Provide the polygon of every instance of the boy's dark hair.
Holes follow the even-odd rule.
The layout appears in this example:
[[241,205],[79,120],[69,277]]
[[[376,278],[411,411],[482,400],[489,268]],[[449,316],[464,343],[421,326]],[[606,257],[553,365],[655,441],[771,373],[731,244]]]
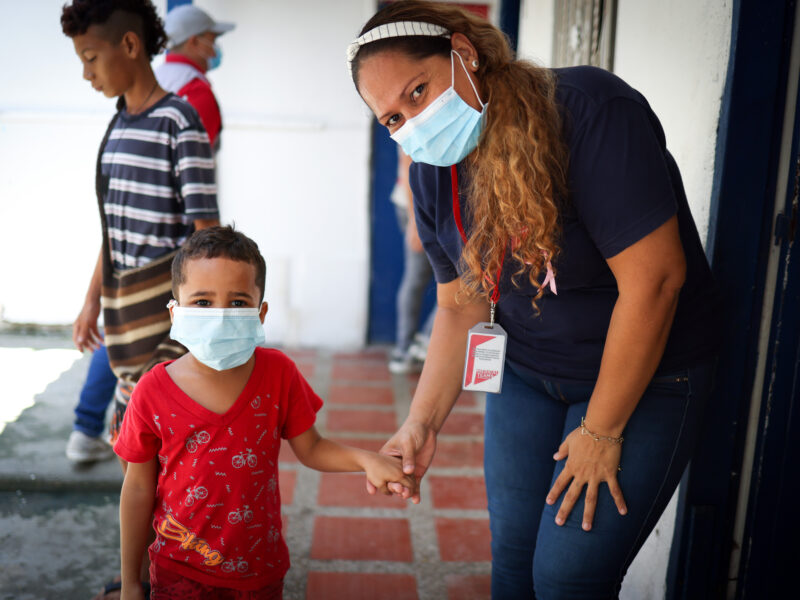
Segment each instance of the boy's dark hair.
[[91,25],[99,25],[103,27],[106,39],[113,43],[118,43],[126,32],[133,31],[141,38],[150,60],[166,46],[167,38],[162,21],[158,15],[155,8],[150,0],[74,0],[70,5],[64,5],[62,9],[61,22],[63,33],[70,38],[84,34]]
[[260,302],[264,299],[266,268],[265,261],[256,243],[251,239],[231,226],[214,226],[196,231],[190,236],[177,253],[172,264],[172,284],[173,296],[177,298],[178,287],[184,283],[184,265],[186,261],[195,259],[220,257],[252,264],[255,269],[255,282],[261,294]]

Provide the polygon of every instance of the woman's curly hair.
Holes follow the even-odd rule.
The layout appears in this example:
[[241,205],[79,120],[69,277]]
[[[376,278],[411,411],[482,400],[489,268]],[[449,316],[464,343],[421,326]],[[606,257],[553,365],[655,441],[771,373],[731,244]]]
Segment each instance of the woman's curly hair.
[[[543,292],[538,280],[550,259],[553,263],[559,252],[558,241],[560,234],[558,202],[566,197],[568,151],[562,135],[562,121],[555,99],[555,78],[551,71],[514,57],[504,34],[490,23],[454,5],[414,0],[400,0],[379,11],[365,24],[361,34],[383,24],[401,21],[419,21],[443,26],[451,32],[464,34],[477,50],[479,66],[476,74],[487,106],[483,130],[477,147],[467,161],[469,183],[467,208],[472,224],[470,236],[464,247],[461,259],[465,268],[462,276],[463,286],[460,296],[469,299],[490,296],[495,284],[494,278],[508,249],[518,268],[514,274],[514,284],[525,273],[537,292],[532,301],[534,309]],[[450,39],[415,36],[383,39],[362,46],[352,63],[353,80],[358,88],[358,65],[369,56],[387,50],[398,51],[417,59],[433,55],[450,56]]]
[[64,5],[61,17],[62,32],[67,36],[72,37],[85,34],[90,26],[107,24],[113,15],[118,12],[125,13],[132,18],[123,21],[122,27],[114,27],[112,42],[118,43],[126,31],[133,31],[141,37],[147,54],[151,59],[163,50],[166,45],[167,39],[163,24],[155,8],[150,0],[73,0],[72,5]]

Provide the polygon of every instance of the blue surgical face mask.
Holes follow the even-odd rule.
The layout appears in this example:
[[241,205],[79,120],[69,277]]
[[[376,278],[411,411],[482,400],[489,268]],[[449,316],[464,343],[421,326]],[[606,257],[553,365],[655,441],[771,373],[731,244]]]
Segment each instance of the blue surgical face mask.
[[204,44],[211,48],[215,53],[213,57],[206,59],[206,70],[209,71],[214,69],[220,66],[222,55],[221,49],[215,41],[212,45],[207,39],[201,38]]
[[[458,53],[451,51],[451,86],[429,104],[421,113],[409,119],[391,136],[414,161],[439,166],[449,166],[459,162],[476,148],[482,127],[482,118],[485,113],[486,104],[482,102],[461,57]],[[481,112],[476,111],[459,96],[454,87],[454,55],[458,57],[482,108]]]
[[211,368],[220,371],[230,369],[244,364],[254,354],[255,347],[266,342],[258,308],[193,308],[174,306],[173,311],[173,320],[170,334],[171,338],[186,346],[196,359]]

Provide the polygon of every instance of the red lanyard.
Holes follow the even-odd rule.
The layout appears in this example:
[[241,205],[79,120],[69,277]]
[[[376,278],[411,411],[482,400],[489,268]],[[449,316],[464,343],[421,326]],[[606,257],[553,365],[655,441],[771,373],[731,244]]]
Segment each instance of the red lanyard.
[[[461,214],[458,187],[458,178],[456,165],[451,165],[451,183],[453,211],[454,219],[462,240],[465,245],[467,240],[461,219]],[[504,252],[500,259],[496,282],[490,298],[493,305],[499,301],[500,295],[499,288],[505,254]],[[487,273],[483,276],[491,281]]]

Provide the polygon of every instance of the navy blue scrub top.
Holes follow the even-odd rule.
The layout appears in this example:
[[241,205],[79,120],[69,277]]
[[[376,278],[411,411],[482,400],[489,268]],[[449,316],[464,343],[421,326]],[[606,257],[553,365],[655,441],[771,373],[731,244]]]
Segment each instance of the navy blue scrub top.
[[[596,381],[605,340],[618,292],[616,281],[606,261],[664,224],[676,213],[688,271],[658,374],[673,373],[714,356],[719,336],[719,297],[688,205],[678,167],[667,150],[662,127],[644,97],[612,73],[593,67],[573,67],[554,70],[557,79],[556,100],[561,110],[569,155],[568,178],[569,197],[559,203],[562,233],[558,243],[562,251],[555,264],[557,296],[547,288],[538,302],[540,314],[536,315],[530,302],[537,291],[523,274],[515,287],[509,278],[519,267],[507,256],[503,270],[496,318],[508,334],[507,359],[513,368],[556,381]],[[438,283],[447,283],[459,277],[462,242],[453,217],[450,168],[413,163],[410,174],[418,231]],[[458,165],[462,220],[469,238],[470,224],[469,201],[465,196],[467,171]]]

